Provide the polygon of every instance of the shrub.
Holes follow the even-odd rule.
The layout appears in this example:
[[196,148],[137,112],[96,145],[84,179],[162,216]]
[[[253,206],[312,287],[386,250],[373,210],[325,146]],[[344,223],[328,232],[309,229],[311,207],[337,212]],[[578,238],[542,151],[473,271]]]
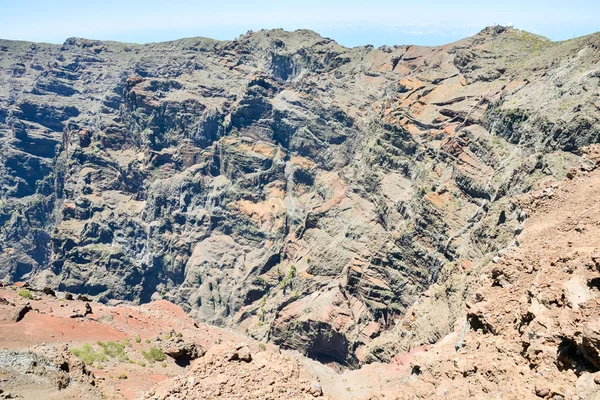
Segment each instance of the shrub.
[[18,291],[18,295],[24,298],[31,299],[33,299],[33,297],[30,291],[26,289],[21,289]]
[[296,274],[296,268],[294,264],[292,264],[286,275],[286,276],[280,284],[282,289],[285,289],[292,286],[293,280],[295,278]]
[[266,345],[263,343],[259,343],[259,348],[263,351],[267,350],[266,349]]
[[152,342],[151,341],[150,339],[146,339],[145,342],[146,343],[148,344]]
[[136,337],[135,340],[136,343],[140,343],[141,342],[141,338],[140,337]]
[[85,364],[92,365],[96,361],[101,362],[105,362],[109,359],[104,353],[98,352],[93,349],[91,345],[86,343],[80,348],[71,348],[71,353],[80,358]]
[[121,379],[126,379],[128,378],[126,374],[125,373],[121,373],[123,374],[120,374],[118,378]]
[[161,365],[161,367],[166,368],[167,367],[167,363],[166,362],[162,362]]
[[162,350],[155,347],[151,347],[148,351],[142,351],[143,356],[149,361],[152,363],[157,362],[161,362],[165,360],[167,358]]
[[111,341],[105,343],[98,340],[97,344],[102,348],[103,353],[107,356],[111,358],[115,358],[122,362],[128,362],[129,358],[127,354],[124,349],[126,345]]

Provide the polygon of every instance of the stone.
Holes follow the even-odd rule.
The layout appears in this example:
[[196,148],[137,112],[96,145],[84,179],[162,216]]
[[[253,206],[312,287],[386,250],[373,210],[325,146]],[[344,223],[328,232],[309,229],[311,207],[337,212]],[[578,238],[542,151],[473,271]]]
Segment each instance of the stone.
[[323,393],[321,385],[319,382],[312,382],[310,386],[309,393],[314,397],[319,397],[323,395]]
[[188,362],[203,356],[206,352],[202,347],[194,342],[183,338],[177,337],[177,335],[172,334],[170,338],[160,343],[160,347],[166,355],[180,362]]
[[248,346],[244,346],[237,350],[238,352],[238,356],[239,360],[246,362],[250,362],[252,361],[252,357],[250,349]]

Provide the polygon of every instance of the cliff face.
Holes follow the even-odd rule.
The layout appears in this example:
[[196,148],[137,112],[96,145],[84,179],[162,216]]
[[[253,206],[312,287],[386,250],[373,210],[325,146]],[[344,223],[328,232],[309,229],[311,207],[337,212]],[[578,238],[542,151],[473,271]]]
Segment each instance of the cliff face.
[[[508,197],[527,192],[543,181],[564,178],[571,166],[582,164],[581,147],[600,141],[600,35],[555,43],[519,30],[494,27],[466,40],[440,47],[399,46],[345,48],[312,32],[259,31],[227,43],[198,38],[144,45],[69,39],[62,45],[0,41],[0,280],[28,280],[105,301],[116,299],[144,302],[162,297],[178,303],[196,319],[234,328],[285,347],[298,349],[312,358],[350,364],[388,359],[396,351],[435,341],[450,331],[464,302],[467,270],[488,262],[501,248],[517,243],[525,213]],[[396,324],[427,289],[436,294],[419,300],[424,312],[407,324]]]

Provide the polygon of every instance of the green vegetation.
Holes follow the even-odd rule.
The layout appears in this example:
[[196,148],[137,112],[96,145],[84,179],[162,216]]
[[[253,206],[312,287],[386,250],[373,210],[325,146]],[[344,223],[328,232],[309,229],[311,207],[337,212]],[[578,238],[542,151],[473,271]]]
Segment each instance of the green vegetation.
[[100,341],[96,342],[102,349],[103,354],[111,358],[115,358],[121,362],[128,362],[129,358],[125,350],[125,345],[113,341],[109,341],[105,343]]
[[93,349],[91,345],[86,343],[80,348],[74,348],[70,349],[71,353],[80,358],[85,364],[92,365],[96,361],[100,362],[104,362],[108,361],[108,357],[104,354]]
[[267,288],[268,287],[268,283],[264,277],[258,277],[253,283],[263,288]]
[[266,345],[263,343],[259,343],[258,347],[259,345],[259,347],[262,351],[266,351]]
[[291,287],[292,285],[293,280],[296,276],[296,268],[294,264],[292,264],[289,269],[285,277],[281,282],[281,288],[284,289]]
[[167,363],[166,362],[162,362],[161,365],[161,367],[166,368],[167,367]]
[[166,356],[162,350],[155,347],[151,347],[148,351],[142,351],[143,356],[150,362],[152,363],[165,361],[166,357]]
[[118,378],[119,379],[126,379],[128,378],[126,374],[125,373],[121,373]]
[[135,340],[136,343],[140,343],[141,342],[141,338],[140,337],[136,337]]
[[146,343],[148,344],[152,342],[151,341],[150,339],[146,339],[145,342]]
[[30,291],[26,289],[21,289],[18,291],[18,295],[24,298],[31,299],[33,299],[33,297]]
[[262,326],[264,323],[266,319],[266,312],[264,308],[262,306],[257,314],[257,315],[259,319],[259,326]]
[[[95,362],[102,363],[107,361],[110,359],[115,359],[121,362],[131,362],[125,350],[125,345],[111,341],[105,343],[100,341],[96,343],[100,348],[100,350],[96,350],[92,345],[86,343],[80,348],[71,348],[71,353],[78,357],[86,364],[91,365]],[[103,364],[99,364],[99,369],[103,368]]]

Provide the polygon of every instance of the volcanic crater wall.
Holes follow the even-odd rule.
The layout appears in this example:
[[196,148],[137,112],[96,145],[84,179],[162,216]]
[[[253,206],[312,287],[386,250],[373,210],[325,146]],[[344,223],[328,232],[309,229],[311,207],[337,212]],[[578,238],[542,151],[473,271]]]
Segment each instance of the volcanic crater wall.
[[[451,329],[464,298],[464,276],[472,265],[487,262],[496,251],[519,240],[521,210],[509,197],[532,190],[541,181],[564,177],[571,166],[582,163],[580,147],[599,141],[600,38],[596,35],[558,43],[515,29],[492,27],[461,41],[441,47],[394,46],[345,48],[310,31],[287,32],[280,30],[251,32],[227,43],[201,38],[140,45],[71,38],[62,45],[0,41],[0,280],[29,280],[65,291],[87,294],[105,302],[120,300],[144,302],[163,297],[178,303],[196,319],[234,328],[317,358],[349,365],[387,359],[396,350],[433,342]],[[425,312],[407,322],[406,312],[419,298]],[[428,289],[445,294],[421,298]]]

